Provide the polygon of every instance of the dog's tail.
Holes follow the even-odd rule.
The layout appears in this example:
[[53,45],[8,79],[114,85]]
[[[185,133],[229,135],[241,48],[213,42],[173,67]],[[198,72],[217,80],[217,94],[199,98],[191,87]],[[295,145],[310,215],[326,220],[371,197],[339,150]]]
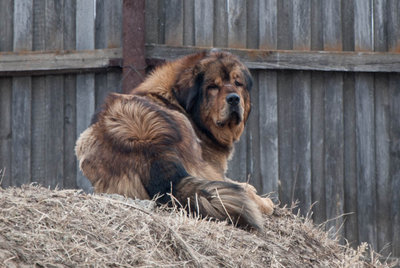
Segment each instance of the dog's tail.
[[192,213],[220,220],[229,220],[232,224],[244,227],[250,227],[256,229],[261,230],[263,225],[261,213],[256,204],[246,193],[245,189],[241,185],[225,181],[212,181],[191,176],[186,171],[182,165],[176,162],[161,160],[156,160],[151,164],[150,182],[146,187],[150,196],[154,196],[158,194],[165,194],[157,200],[162,203],[166,203],[172,200],[166,193],[172,193],[173,197],[178,200],[180,204]]

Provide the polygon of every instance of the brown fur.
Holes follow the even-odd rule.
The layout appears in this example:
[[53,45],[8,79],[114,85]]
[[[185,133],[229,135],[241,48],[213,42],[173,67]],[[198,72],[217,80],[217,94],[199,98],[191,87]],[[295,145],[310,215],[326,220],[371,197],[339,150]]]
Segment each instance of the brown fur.
[[[163,195],[160,202],[168,202],[167,195],[171,191],[181,204],[202,215],[220,219],[229,219],[234,223],[261,228],[261,213],[272,214],[274,204],[267,198],[258,197],[253,186],[231,181],[225,177],[227,162],[231,155],[234,142],[239,140],[250,112],[250,99],[251,77],[247,68],[234,56],[228,53],[217,52],[209,53],[204,52],[186,57],[166,64],[157,69],[140,85],[128,95],[111,94],[107,99],[95,122],[79,137],[76,147],[76,153],[82,170],[92,183],[97,192],[117,193],[136,198],[149,199],[159,194]],[[227,96],[234,93],[239,96],[238,105],[228,104]]]

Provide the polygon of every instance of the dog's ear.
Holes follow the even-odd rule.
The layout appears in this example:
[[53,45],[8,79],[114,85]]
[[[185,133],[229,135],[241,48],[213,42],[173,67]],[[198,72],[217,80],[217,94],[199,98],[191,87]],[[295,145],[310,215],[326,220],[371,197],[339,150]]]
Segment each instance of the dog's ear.
[[245,79],[246,87],[248,91],[252,91],[251,90],[253,86],[253,79],[248,69],[246,68],[243,72]]
[[188,81],[179,81],[173,91],[174,94],[180,105],[188,112],[190,112],[194,106],[194,105],[199,98],[201,94],[201,89],[203,82],[204,73],[194,71],[192,77],[193,78]]

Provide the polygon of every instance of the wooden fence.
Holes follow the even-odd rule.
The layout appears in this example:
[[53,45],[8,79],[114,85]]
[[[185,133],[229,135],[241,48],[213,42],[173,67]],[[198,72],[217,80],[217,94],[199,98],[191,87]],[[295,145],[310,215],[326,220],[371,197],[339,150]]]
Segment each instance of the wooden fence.
[[[400,4],[398,0],[256,0],[252,1],[236,0],[219,1],[193,0],[147,0],[146,5],[146,58],[172,59],[178,56],[198,51],[198,47],[219,47],[228,49],[242,58],[252,70],[255,86],[252,95],[253,109],[245,134],[237,145],[228,174],[232,178],[244,181],[249,180],[262,193],[272,193],[283,205],[298,200],[300,211],[305,214],[312,206],[313,218],[317,224],[333,218],[326,226],[355,244],[366,241],[382,253],[400,257]],[[87,126],[94,111],[109,91],[120,91],[123,78],[119,66],[122,55],[122,1],[105,1],[49,1],[4,0],[0,2],[0,51],[14,52],[0,54],[0,166],[6,170],[2,185],[7,186],[35,182],[54,187],[90,189],[88,182],[77,170],[73,147],[78,134]],[[37,50],[49,52],[27,52]],[[63,50],[85,50],[68,52]]]

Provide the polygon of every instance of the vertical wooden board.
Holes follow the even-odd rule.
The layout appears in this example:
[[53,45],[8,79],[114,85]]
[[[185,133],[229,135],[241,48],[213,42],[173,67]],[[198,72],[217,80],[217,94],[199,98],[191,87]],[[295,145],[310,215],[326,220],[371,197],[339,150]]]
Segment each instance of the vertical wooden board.
[[0,170],[2,170],[1,176],[0,174],[1,187],[7,187],[11,185],[11,139],[12,135],[11,126],[12,112],[11,114],[12,88],[12,82],[11,78],[0,78],[0,136]]
[[393,256],[400,257],[400,238],[398,234],[400,233],[400,159],[400,90],[399,92],[400,84],[400,74],[391,74],[389,82],[390,96],[390,170],[392,194],[391,203],[391,219],[393,239],[392,240],[392,252]]
[[214,35],[213,33],[214,39],[214,46],[217,47],[227,47],[228,45],[228,16],[227,5],[228,7],[227,1],[229,0],[218,0],[214,1]]
[[[331,234],[337,234],[340,239],[342,239],[342,231],[343,218],[341,216],[344,211],[344,195],[343,160],[344,156],[343,115],[343,78],[341,73],[330,73],[325,75],[324,79],[325,99],[325,141],[324,170],[325,172],[326,216],[329,221],[325,227],[331,230]],[[340,0],[323,2],[322,13],[323,11],[323,33],[324,41],[323,46],[326,51],[332,50],[337,51],[342,51],[341,4]]]
[[[390,173],[392,194],[391,201],[391,221],[393,238],[392,241],[392,252],[393,256],[400,257],[400,238],[398,234],[400,233],[400,156],[400,95],[399,87],[400,89],[400,75],[398,74],[390,74],[389,78],[390,114],[390,164]],[[400,2],[395,0],[388,0],[388,21],[387,25],[388,27],[387,31],[388,49],[391,52],[400,52]]]
[[[228,19],[227,23],[228,37],[228,47],[239,47],[243,48],[246,47],[246,2],[242,0],[228,0],[227,3]],[[247,130],[246,128],[241,137],[239,142],[235,144],[235,152],[233,157],[229,164],[228,176],[234,180],[247,181]]]
[[293,128],[292,130],[293,122],[292,114],[293,106],[292,81],[292,73],[288,71],[280,71],[277,76],[278,94],[278,140],[279,174],[279,197],[282,205],[286,205],[290,206],[296,201],[293,190],[294,190],[294,176],[292,168],[292,145],[293,141],[292,136]]
[[[246,135],[247,143],[247,156],[246,171],[251,182],[256,188],[260,194],[265,194],[262,191],[262,179],[260,171],[260,146],[259,115],[259,108],[261,104],[259,102],[259,81],[258,76],[259,72],[255,71],[251,71],[253,77],[254,83],[252,91],[250,92],[252,105],[252,110],[247,126],[247,137]],[[245,2],[247,12],[246,17],[247,37],[246,46],[248,48],[258,48],[259,42],[258,43],[259,31],[259,22],[258,18],[259,0]]]
[[246,5],[246,1],[242,0],[227,0],[228,22],[228,46],[232,48],[246,48],[247,32],[247,23],[246,16],[247,10]]
[[319,224],[326,221],[327,217],[326,216],[325,181],[325,169],[324,160],[325,144],[324,140],[325,118],[325,112],[324,105],[325,101],[324,80],[324,74],[320,72],[313,72],[312,75],[311,85],[312,89],[311,96],[311,151],[311,177],[312,185],[311,189],[312,193],[312,202],[316,204],[313,207],[313,221]]
[[249,178],[252,185],[255,186],[259,194],[263,194],[266,193],[262,191],[263,187],[263,182],[260,171],[260,140],[259,119],[260,115],[259,110],[260,105],[263,105],[259,101],[259,92],[260,88],[259,81],[259,72],[252,71],[252,76],[254,81],[253,88],[250,93],[252,106],[252,110],[246,126],[247,132],[247,151],[246,172]]
[[311,50],[323,50],[323,23],[320,22],[323,21],[322,6],[323,1],[317,0],[312,0],[311,5],[311,19],[312,17],[311,24]]
[[[122,1],[97,1],[96,16],[96,33],[95,48],[110,48],[121,47],[122,35]],[[117,72],[109,72],[107,73],[100,73],[95,75],[95,109],[98,109],[102,104],[107,96],[110,92],[119,91],[121,87],[119,82],[120,76]],[[108,81],[112,81],[112,83],[108,83]]]
[[[391,189],[390,184],[391,180],[390,173],[390,111],[390,101],[388,83],[390,77],[386,74],[375,74],[375,132],[376,144],[375,148],[376,152],[376,185],[377,199],[376,201],[377,215],[376,223],[379,228],[377,235],[378,250],[382,255],[387,256],[392,252],[392,245],[389,243],[392,239],[391,206]],[[388,50],[387,40],[387,1],[381,0],[375,0],[373,8],[374,12],[373,16],[374,20],[374,50],[384,52]]]
[[373,29],[372,21],[371,19],[373,15],[372,10],[372,1],[358,0],[354,0],[354,47],[355,51],[373,51],[374,46],[372,29]]
[[182,0],[166,0],[165,3],[165,44],[178,46],[183,44],[183,4]]
[[292,116],[293,120],[292,131],[292,161],[291,165],[293,177],[293,188],[295,199],[299,199],[299,203],[298,207],[304,216],[310,209],[311,205],[311,121],[311,76],[309,72],[293,72],[292,106]]
[[[50,115],[46,109],[49,105],[46,103],[45,76],[32,77],[32,103],[31,101],[32,109],[31,113],[32,115],[32,125],[31,136],[32,151],[31,155],[32,159],[32,166],[31,171],[32,181],[40,184],[46,186],[46,176],[45,172],[46,162],[46,145],[45,143],[47,134],[46,117]],[[39,0],[34,2],[33,7],[33,39],[32,41],[33,45],[32,50],[42,51],[45,50],[45,30],[46,26],[45,6],[45,0]]]
[[258,17],[259,25],[259,49],[277,49],[277,41],[278,37],[277,28],[278,19],[277,14],[277,0],[269,0],[265,1],[259,1],[259,13]]
[[[31,77],[14,77],[12,84],[12,146],[11,169],[12,185],[19,185],[30,182],[31,178]],[[24,51],[32,49],[32,23],[33,5],[32,1],[20,0],[14,0],[14,26],[13,45],[14,51]]]
[[[3,172],[2,182],[1,186],[6,187],[11,185],[11,122],[12,116],[11,112],[12,80],[11,78],[1,78],[0,81],[0,153],[0,168]],[[13,51],[13,10],[14,6],[12,0],[7,0],[5,1],[0,1],[0,16],[2,19],[2,25],[0,28],[0,51]]]
[[214,2],[210,0],[209,1],[199,0],[194,0],[194,31],[195,45],[203,47],[213,47],[213,37],[214,19],[213,15],[214,9]]
[[343,174],[344,156],[343,115],[343,84],[342,73],[330,73],[325,75],[325,136],[325,154],[324,158],[325,166],[325,172],[326,216],[328,220],[335,219],[327,223],[326,228],[331,229],[332,233],[330,234],[337,234],[341,240],[342,238],[342,230],[343,218],[341,216],[344,211],[344,181]]
[[277,4],[278,15],[277,24],[278,29],[277,34],[277,43],[278,49],[288,50],[292,49],[293,41],[292,35],[293,19],[292,13],[293,11],[293,5],[292,0],[279,0]]
[[77,171],[77,162],[74,149],[77,137],[76,120],[77,122],[76,113],[76,75],[64,75],[64,119],[64,161],[63,165],[64,169],[63,174],[64,172],[64,188],[70,189],[77,187]]
[[260,170],[262,181],[262,186],[261,193],[268,193],[273,192],[273,198],[277,200],[279,175],[278,155],[278,110],[277,87],[277,75],[275,71],[264,71],[259,73],[259,116],[260,142]]
[[[293,184],[292,159],[292,106],[293,102],[292,93],[292,72],[288,71],[277,71],[277,85],[278,107],[278,138],[279,184],[279,197],[282,204],[291,206],[294,201]],[[292,49],[292,26],[293,21],[292,12],[292,0],[281,0],[277,2],[277,49]]]
[[[64,125],[64,161],[63,165],[64,169],[64,188],[76,188],[77,186],[76,158],[74,149],[77,135],[76,124],[76,76],[71,74],[72,75],[64,75]],[[64,49],[69,49],[67,50],[75,49],[76,43],[76,0],[64,1],[63,20],[64,18],[63,45]]]
[[356,131],[357,161],[357,185],[358,209],[359,227],[359,238],[361,242],[366,242],[370,243],[373,249],[377,249],[376,216],[376,206],[375,202],[376,198],[375,160],[375,139],[374,124],[375,120],[374,115],[374,98],[373,77],[369,74],[356,74],[355,79],[356,117]]
[[[94,74],[78,74],[76,80],[76,111],[77,125],[76,129],[77,133],[77,137],[89,126],[91,118],[95,109],[95,91]],[[76,12],[76,50],[83,50],[94,49],[95,45],[94,31],[95,27],[95,16],[94,3],[90,1],[77,1]],[[87,178],[85,178],[77,165],[77,186],[87,192],[91,192],[92,188],[91,184]]]
[[356,150],[356,120],[355,97],[355,88],[354,73],[346,73],[343,78],[343,96],[344,118],[344,194],[344,211],[350,214],[345,216],[344,221],[344,230],[346,238],[351,245],[356,246],[359,244],[358,231],[357,185],[357,173]]
[[378,251],[386,257],[391,252],[391,246],[389,243],[392,239],[391,206],[391,194],[392,189],[390,183],[391,183],[390,170],[390,99],[388,87],[389,76],[385,74],[375,74],[375,132],[376,144],[375,148],[376,152],[376,183],[377,198],[376,202],[377,214],[377,226],[379,226],[379,232],[377,233]]
[[[359,226],[359,237],[360,241],[365,241],[371,244],[372,248],[376,251],[377,247],[376,212],[376,206],[375,202],[376,196],[375,153],[374,98],[373,77],[369,73],[355,74],[356,123],[357,169],[358,211]],[[354,19],[355,51],[373,51],[372,27],[373,27],[371,19],[372,11],[371,1],[354,0]]]
[[[304,215],[310,210],[311,204],[311,114],[311,76],[310,72],[293,72],[293,124],[293,144],[292,151],[293,155],[292,170],[294,177],[293,185],[294,185],[295,196],[299,201],[299,209]],[[294,0],[292,3],[293,24],[292,28],[293,44],[293,49],[300,50],[311,50],[311,19],[310,21],[311,9],[310,0]]]
[[5,1],[0,1],[0,15],[1,19],[0,36],[0,51],[12,51],[13,45],[13,10],[14,6],[12,0],[3,0]]
[[12,94],[12,140],[11,171],[11,179],[12,177],[11,185],[18,186],[31,182],[31,77],[19,77],[13,79]]
[[146,29],[145,31],[146,39],[146,43],[158,43],[159,37],[158,38],[159,33],[158,29],[159,29],[158,5],[158,1],[150,0],[146,0],[145,5],[145,25]]
[[345,0],[347,1],[342,1],[341,6],[342,28],[342,47],[344,51],[354,51],[354,36],[355,38],[354,29],[354,0]]
[[[259,71],[259,115],[260,157],[260,175],[262,179],[262,184],[261,193],[269,193],[273,192],[272,196],[275,200],[278,199],[278,186],[279,176],[278,153],[278,110],[277,87],[277,75],[276,71]],[[259,1],[259,49],[277,49],[277,0]]]
[[[46,185],[55,188],[56,186],[63,187],[64,177],[63,170],[64,145],[63,147],[64,134],[63,130],[64,112],[64,90],[63,85],[64,83],[62,75],[48,75],[46,78],[46,85],[45,89],[46,93],[46,102],[48,109],[46,117],[47,136],[46,137],[46,160],[45,164],[46,172]],[[46,50],[63,50],[63,36],[64,22],[63,17],[64,1],[60,0],[47,0],[45,7],[46,28],[45,35],[45,46]]]
[[195,23],[195,8],[194,10],[195,5],[194,0],[186,0],[184,1],[183,2],[184,8],[183,29],[183,45],[188,46],[193,46],[195,43],[195,29],[194,31]]

